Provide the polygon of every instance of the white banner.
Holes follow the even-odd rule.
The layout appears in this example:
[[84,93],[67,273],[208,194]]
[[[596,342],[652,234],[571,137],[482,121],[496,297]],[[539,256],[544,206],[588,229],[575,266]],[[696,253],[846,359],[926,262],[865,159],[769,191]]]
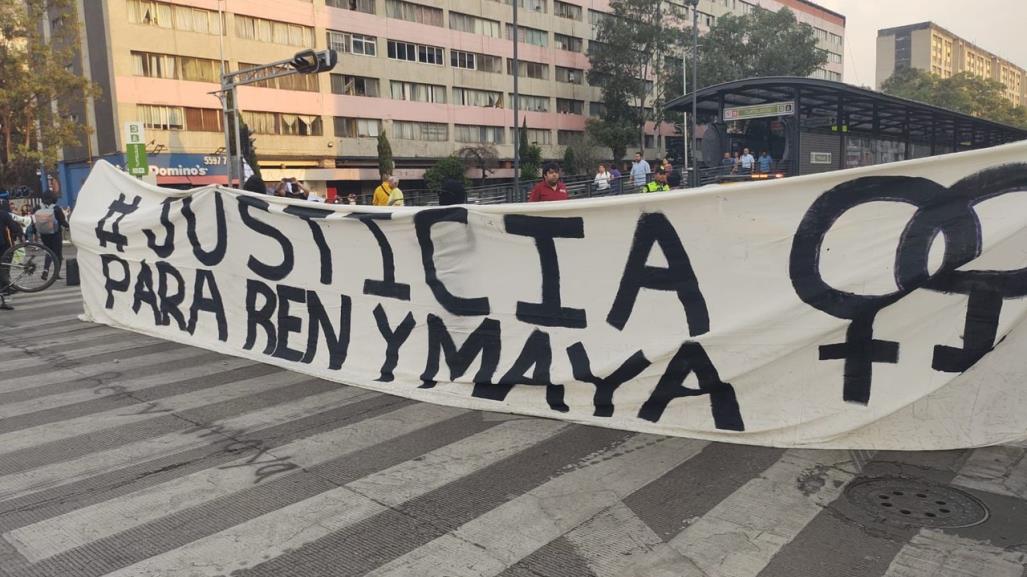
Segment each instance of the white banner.
[[87,319],[383,392],[453,406],[533,415],[637,431],[761,445],[878,449],[948,449],[1027,439],[1027,142],[997,148],[820,175],[685,191],[550,203],[392,209],[312,204],[214,187],[183,192],[154,188],[99,162],[80,194],[72,219]]

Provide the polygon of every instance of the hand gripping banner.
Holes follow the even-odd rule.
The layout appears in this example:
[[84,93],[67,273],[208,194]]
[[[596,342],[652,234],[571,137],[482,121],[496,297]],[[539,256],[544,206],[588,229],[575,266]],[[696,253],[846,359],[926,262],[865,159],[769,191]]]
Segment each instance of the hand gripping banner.
[[1021,441],[1027,432],[1027,142],[990,149],[791,179],[684,191],[527,205],[388,208],[318,205],[215,187],[176,192],[149,186],[99,162],[81,191],[71,224],[79,255],[86,319],[399,396],[460,407],[532,415],[645,432],[769,446],[868,449],[947,449]]

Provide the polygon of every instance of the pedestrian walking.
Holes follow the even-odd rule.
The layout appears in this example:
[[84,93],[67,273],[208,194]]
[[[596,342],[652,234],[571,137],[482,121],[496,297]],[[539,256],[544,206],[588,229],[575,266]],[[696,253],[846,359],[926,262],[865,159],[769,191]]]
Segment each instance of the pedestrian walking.
[[769,173],[771,170],[773,160],[766,151],[762,151],[758,160],[759,171],[763,173]]
[[740,172],[745,173],[751,173],[755,164],[755,159],[748,148],[744,148],[742,156],[739,159]]
[[71,228],[62,209],[56,203],[56,199],[49,192],[43,196],[42,205],[33,212],[33,224],[42,244],[48,248],[56,257],[55,270],[58,279],[61,278],[60,273],[63,260],[63,242],[62,231]]
[[372,200],[372,206],[387,206],[392,188],[396,186],[398,182],[397,178],[391,175],[385,175],[381,184],[375,189]]

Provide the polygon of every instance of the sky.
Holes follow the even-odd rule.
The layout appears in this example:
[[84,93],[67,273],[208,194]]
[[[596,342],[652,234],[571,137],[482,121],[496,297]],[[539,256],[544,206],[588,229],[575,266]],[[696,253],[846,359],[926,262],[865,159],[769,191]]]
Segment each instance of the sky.
[[851,84],[874,87],[875,79],[877,30],[931,20],[944,28],[1023,68],[1027,68],[1027,0],[812,0],[817,4],[846,16],[844,81]]

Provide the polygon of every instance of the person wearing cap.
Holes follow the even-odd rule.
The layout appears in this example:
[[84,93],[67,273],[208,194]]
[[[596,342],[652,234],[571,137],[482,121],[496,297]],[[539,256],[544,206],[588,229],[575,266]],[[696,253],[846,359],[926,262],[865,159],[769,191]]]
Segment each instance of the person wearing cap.
[[642,188],[642,192],[650,192],[669,191],[671,188],[667,181],[667,176],[666,171],[661,168],[654,173],[654,180],[649,182]]
[[528,202],[537,202],[567,200],[568,196],[567,188],[560,178],[560,168],[558,164],[554,162],[548,162],[543,167],[543,179],[534,186],[530,193]]

